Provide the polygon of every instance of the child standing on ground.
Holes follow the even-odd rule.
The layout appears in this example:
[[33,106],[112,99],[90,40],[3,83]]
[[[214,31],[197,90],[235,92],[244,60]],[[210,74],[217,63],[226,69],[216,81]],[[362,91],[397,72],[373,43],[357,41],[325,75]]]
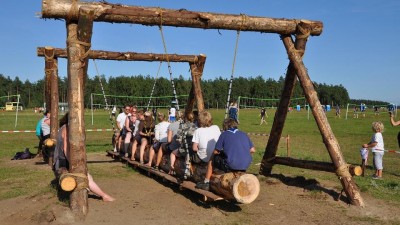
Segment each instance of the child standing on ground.
[[379,122],[373,122],[372,125],[372,129],[374,133],[372,136],[371,141],[367,144],[363,144],[362,148],[372,148],[373,156],[373,162],[375,169],[375,174],[371,177],[374,179],[381,179],[382,177],[383,163],[384,147],[384,143],[382,133],[384,129],[384,127],[383,123]]

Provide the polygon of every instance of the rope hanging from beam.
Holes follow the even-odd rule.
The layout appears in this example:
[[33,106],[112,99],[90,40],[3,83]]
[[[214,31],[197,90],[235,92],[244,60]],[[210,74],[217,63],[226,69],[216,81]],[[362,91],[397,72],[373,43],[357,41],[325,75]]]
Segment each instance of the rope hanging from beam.
[[104,89],[100,76],[98,69],[97,64],[95,60],[96,59],[92,59],[95,66],[96,71],[98,79],[99,79],[99,81],[102,92],[106,106],[107,111],[108,109],[109,115],[109,119],[111,122],[112,127],[113,131],[115,131],[115,127],[112,115],[110,111],[107,99],[105,93]]
[[150,96],[146,109],[147,112],[149,109],[150,104],[152,99],[156,84],[159,74],[162,63],[162,62],[161,60],[157,71],[156,77],[155,77],[153,85]]
[[236,60],[237,52],[238,48],[238,44],[240,36],[240,33],[243,25],[246,20],[246,16],[245,14],[241,14],[241,18],[242,18],[240,27],[238,31],[237,30],[237,35],[236,40],[234,54],[232,66],[231,76],[229,84],[227,99],[225,113],[225,120],[228,116],[229,106],[232,89],[232,87],[234,75]]
[[179,119],[181,117],[177,95],[175,86],[172,75],[172,72],[169,59],[167,48],[163,32],[162,21],[163,23],[162,12],[163,14],[162,10],[160,10],[159,15],[160,19],[160,23],[159,28],[161,35],[164,48],[165,55],[167,60],[168,69],[170,77],[170,81],[173,89],[173,92],[175,100],[176,108],[178,115]]

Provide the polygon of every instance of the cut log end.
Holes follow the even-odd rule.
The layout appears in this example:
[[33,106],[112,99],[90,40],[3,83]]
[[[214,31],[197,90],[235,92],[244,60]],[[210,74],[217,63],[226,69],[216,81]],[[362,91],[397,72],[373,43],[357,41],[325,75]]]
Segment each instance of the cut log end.
[[353,175],[357,176],[361,176],[363,171],[363,170],[361,166],[353,166],[355,167],[350,167],[350,173]]
[[244,174],[237,179],[233,185],[233,194],[237,202],[245,204],[248,204],[252,202],[258,197],[260,190],[260,185],[259,181],[256,176],[255,176],[251,174]]
[[74,178],[70,176],[65,176],[60,179],[60,185],[62,189],[63,190],[68,192],[74,190],[77,184]]

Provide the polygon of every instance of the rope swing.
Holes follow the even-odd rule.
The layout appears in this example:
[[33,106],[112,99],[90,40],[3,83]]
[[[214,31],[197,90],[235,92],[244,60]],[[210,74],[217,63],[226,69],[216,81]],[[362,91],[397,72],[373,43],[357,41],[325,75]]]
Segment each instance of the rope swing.
[[242,27],[246,19],[246,15],[242,14],[241,15],[241,19],[242,17],[241,24],[239,30],[237,30],[237,33],[235,47],[233,60],[232,67],[231,75],[228,92],[226,106],[225,115],[225,119],[228,118],[229,106],[230,102],[230,98],[232,90],[232,87],[234,75],[236,60],[237,52],[238,48],[238,44]]
[[162,61],[160,61],[160,62],[156,76],[154,80],[153,86],[151,92],[150,96],[146,109],[147,112],[149,109],[150,104],[152,99],[156,84],[159,74],[162,63]]
[[115,129],[115,127],[111,112],[109,108],[108,102],[106,97],[104,89],[100,76],[98,69],[97,64],[95,60],[96,59],[92,59],[95,66],[96,71],[97,75],[97,77],[98,77],[102,92],[106,106],[107,111],[108,109],[109,114],[109,118],[111,122],[112,128],[114,131]]
[[170,77],[170,81],[173,89],[173,92],[175,100],[176,108],[178,115],[179,119],[181,116],[179,106],[178,98],[177,95],[175,86],[172,75],[172,72],[169,59],[167,48],[163,32],[162,21],[163,23],[162,13],[162,9],[159,14],[160,18],[160,23],[159,28],[161,35],[163,43],[165,55],[167,60],[168,69]]

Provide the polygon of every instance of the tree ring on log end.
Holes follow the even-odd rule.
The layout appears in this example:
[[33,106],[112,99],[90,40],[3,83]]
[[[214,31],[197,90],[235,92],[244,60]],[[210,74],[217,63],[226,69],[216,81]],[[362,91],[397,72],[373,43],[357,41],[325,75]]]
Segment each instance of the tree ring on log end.
[[237,179],[233,185],[233,194],[236,200],[240,203],[247,204],[252,202],[258,197],[260,190],[260,184],[257,178],[257,177],[252,174],[244,174]]
[[76,183],[75,179],[71,176],[67,176],[60,179],[60,185],[62,189],[63,190],[68,192],[74,190],[77,184]]

